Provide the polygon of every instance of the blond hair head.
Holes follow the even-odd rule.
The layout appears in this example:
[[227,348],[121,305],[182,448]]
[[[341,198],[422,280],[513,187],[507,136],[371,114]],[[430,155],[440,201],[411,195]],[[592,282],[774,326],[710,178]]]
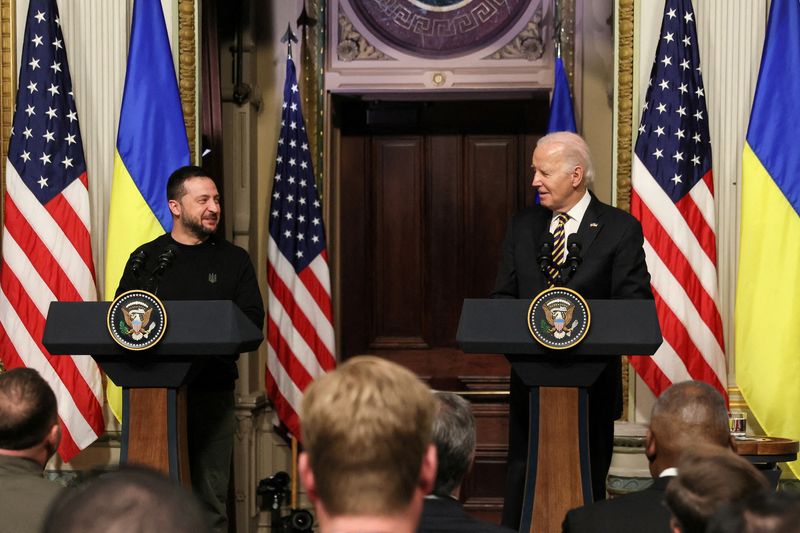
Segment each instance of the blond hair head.
[[430,389],[409,370],[383,359],[370,356],[361,356],[350,359],[335,370],[314,381],[305,391],[300,415],[304,449],[313,475],[316,494],[330,515],[393,515],[408,507],[419,481],[423,457],[431,444],[434,403]]

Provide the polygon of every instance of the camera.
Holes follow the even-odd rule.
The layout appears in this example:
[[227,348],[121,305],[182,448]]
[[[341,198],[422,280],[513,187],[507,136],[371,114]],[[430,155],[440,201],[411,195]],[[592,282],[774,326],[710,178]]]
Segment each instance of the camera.
[[280,471],[271,476],[260,481],[257,487],[256,493],[261,499],[260,507],[262,511],[275,510],[279,510],[283,503],[290,496],[290,477],[286,472]]
[[290,486],[290,477],[286,472],[280,471],[260,481],[255,492],[260,499],[260,509],[271,513],[271,530],[275,533],[301,533],[311,531],[314,523],[313,516],[309,511],[302,509],[291,509],[289,514],[284,516],[282,512],[283,503],[289,499],[291,491]]

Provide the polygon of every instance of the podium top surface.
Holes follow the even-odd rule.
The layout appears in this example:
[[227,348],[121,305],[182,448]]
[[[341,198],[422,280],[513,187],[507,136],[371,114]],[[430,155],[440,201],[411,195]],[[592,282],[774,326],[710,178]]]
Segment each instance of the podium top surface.
[[53,354],[86,354],[96,356],[129,356],[133,353],[144,358],[155,356],[205,356],[232,355],[257,349],[263,339],[263,334],[232,301],[187,300],[183,301],[164,301],[167,314],[166,332],[159,344],[152,348],[138,352],[132,352],[123,348],[114,342],[107,328],[106,319],[110,302],[52,302],[49,309],[43,340],[45,347]]
[[564,350],[552,350],[544,347],[534,340],[528,328],[527,321],[531,299],[465,299],[463,305],[457,333],[457,340],[464,352],[516,354],[561,354],[594,356],[633,355],[652,355],[663,341],[653,300],[587,300],[591,315],[591,324],[586,338],[577,346]]

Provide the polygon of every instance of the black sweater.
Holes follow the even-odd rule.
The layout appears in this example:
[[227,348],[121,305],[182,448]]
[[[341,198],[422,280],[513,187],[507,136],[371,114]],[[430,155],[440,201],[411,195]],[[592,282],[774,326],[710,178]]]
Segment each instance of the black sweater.
[[[117,295],[132,289],[142,289],[153,290],[160,300],[232,300],[250,319],[259,329],[263,328],[264,308],[254,269],[246,251],[215,235],[198,245],[185,245],[177,242],[167,233],[139,247],[131,254],[116,292]],[[232,358],[215,360],[209,363],[193,381],[190,387],[218,390],[232,390],[238,374],[235,362],[237,355]],[[170,246],[175,246],[175,257],[158,280],[157,288],[148,287],[150,274],[157,268],[159,256]],[[132,258],[142,250],[146,255],[142,273],[137,278],[131,270]]]

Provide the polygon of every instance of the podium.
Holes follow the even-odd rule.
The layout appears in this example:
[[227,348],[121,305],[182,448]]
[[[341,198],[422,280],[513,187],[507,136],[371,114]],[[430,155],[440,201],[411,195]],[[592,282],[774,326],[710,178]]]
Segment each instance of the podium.
[[167,329],[159,344],[142,352],[126,350],[113,341],[105,323],[110,302],[51,302],[42,342],[52,355],[69,354],[90,354],[113,382],[123,388],[123,412],[121,454],[120,462],[142,464],[153,468],[188,486],[190,479],[186,434],[186,406],[185,387],[210,359],[255,350],[263,340],[263,334],[232,301],[164,301],[167,314]]
[[663,341],[653,300],[588,300],[591,316],[591,325],[587,335],[579,345],[565,350],[550,350],[534,340],[527,326],[528,309],[532,300],[488,299],[465,299],[457,332],[457,340],[464,351],[470,353],[504,353],[515,371],[529,391],[538,391],[538,395],[529,393],[529,431],[526,476],[519,532],[560,531],[563,518],[569,509],[593,501],[589,463],[588,390],[603,370],[609,357],[617,357],[621,354],[652,355]]

